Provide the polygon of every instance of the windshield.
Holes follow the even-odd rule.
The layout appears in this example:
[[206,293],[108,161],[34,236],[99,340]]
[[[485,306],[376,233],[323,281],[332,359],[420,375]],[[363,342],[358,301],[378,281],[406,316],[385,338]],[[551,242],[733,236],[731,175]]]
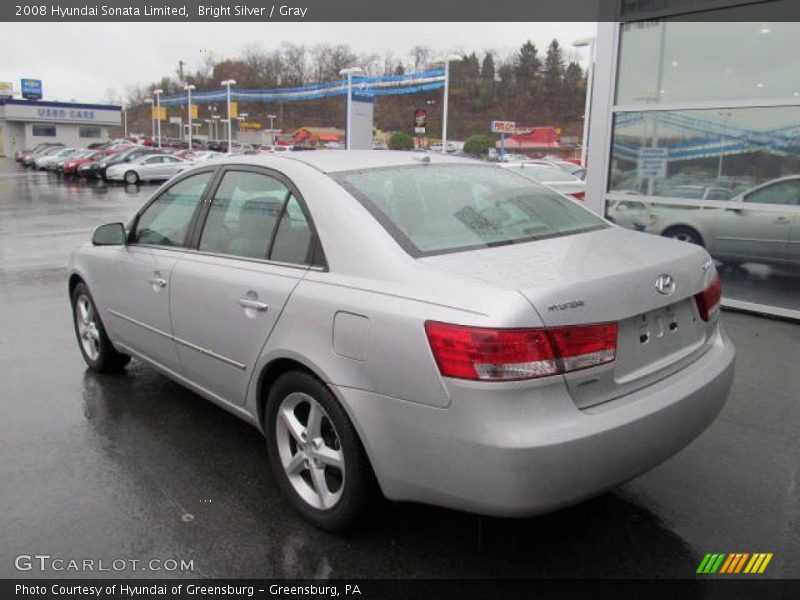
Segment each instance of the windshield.
[[363,204],[409,254],[416,257],[525,242],[605,228],[605,223],[586,209],[559,194],[509,170],[494,165],[419,165],[352,171],[333,174],[334,178]]

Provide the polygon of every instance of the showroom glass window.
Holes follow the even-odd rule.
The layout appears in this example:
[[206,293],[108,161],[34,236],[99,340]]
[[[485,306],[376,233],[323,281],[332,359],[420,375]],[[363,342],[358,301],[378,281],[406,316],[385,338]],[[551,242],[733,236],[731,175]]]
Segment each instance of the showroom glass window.
[[79,126],[79,138],[98,138],[102,137],[101,127],[91,126]]
[[32,124],[32,136],[37,137],[55,137],[57,133],[55,124]]
[[[612,95],[610,153],[606,186],[605,214],[620,225],[704,246],[715,260],[723,280],[724,303],[760,306],[800,315],[800,296],[796,270],[800,265],[800,207],[797,203],[800,175],[800,73],[795,47],[800,35],[800,22],[759,22],[746,16],[753,6],[739,5],[713,11],[717,21],[677,21],[640,21],[619,24],[616,52],[616,84]],[[645,207],[633,210],[621,202],[634,197]],[[771,4],[776,10],[788,3],[782,0]],[[635,10],[627,18],[643,18]],[[637,3],[625,2],[626,6],[637,8]]]
[[145,209],[138,219],[132,241],[137,244],[181,247],[185,245],[188,230],[201,199],[214,173],[209,171],[185,178],[165,190]]

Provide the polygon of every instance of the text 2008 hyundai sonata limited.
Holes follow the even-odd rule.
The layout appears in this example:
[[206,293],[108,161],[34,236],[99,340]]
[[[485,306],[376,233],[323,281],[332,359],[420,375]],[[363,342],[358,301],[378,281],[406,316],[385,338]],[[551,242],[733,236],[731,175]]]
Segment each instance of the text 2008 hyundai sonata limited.
[[194,167],[164,185],[128,224],[104,224],[72,257],[69,285],[79,346],[88,365],[98,371],[118,369],[133,355],[260,428],[267,439],[269,461],[282,491],[303,516],[326,530],[351,526],[378,490],[390,499],[422,502],[487,514],[517,516],[536,514],[579,501],[644,472],[677,452],[709,426],[724,404],[733,374],[734,348],[719,326],[720,282],[708,254],[701,247],[617,228],[566,197],[506,169],[454,157],[370,151],[322,151],[282,156],[239,156]]

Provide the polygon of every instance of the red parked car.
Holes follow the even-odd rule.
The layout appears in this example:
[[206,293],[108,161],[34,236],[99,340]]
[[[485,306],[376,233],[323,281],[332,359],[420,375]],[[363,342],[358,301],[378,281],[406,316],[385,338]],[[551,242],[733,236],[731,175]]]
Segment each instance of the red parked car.
[[122,146],[111,149],[99,150],[88,156],[65,161],[63,171],[64,175],[78,175],[78,170],[82,165],[97,161],[107,156],[118,152],[127,147]]

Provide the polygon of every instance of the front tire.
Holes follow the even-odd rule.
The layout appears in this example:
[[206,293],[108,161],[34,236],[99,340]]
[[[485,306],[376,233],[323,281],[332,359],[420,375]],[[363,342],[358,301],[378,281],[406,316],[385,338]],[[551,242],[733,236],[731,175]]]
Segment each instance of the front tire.
[[310,374],[300,371],[291,371],[279,377],[270,390],[265,415],[264,429],[267,439],[268,453],[271,469],[283,494],[301,516],[319,528],[331,532],[339,532],[352,528],[367,512],[374,498],[377,486],[365,452],[353,425],[339,402],[325,385]]
[[703,246],[703,240],[697,231],[689,227],[680,226],[671,228],[664,232],[662,235],[666,237],[700,246]]
[[124,178],[124,182],[127,184],[138,184],[140,180],[139,176],[136,172],[131,170],[125,173]]
[[120,370],[129,362],[131,357],[116,351],[108,337],[92,297],[86,285],[82,282],[77,284],[72,294],[73,320],[78,343],[81,353],[89,368],[97,372],[111,372]]

